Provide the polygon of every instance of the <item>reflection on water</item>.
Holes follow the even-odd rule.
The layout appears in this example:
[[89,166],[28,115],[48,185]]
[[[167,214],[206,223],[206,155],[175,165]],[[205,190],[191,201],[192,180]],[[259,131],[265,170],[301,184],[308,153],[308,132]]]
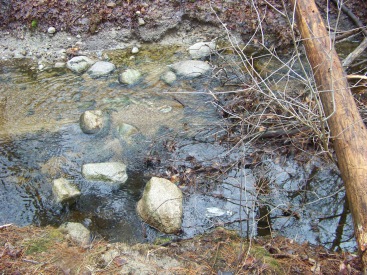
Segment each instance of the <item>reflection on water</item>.
[[[28,60],[4,62],[0,64],[0,186],[0,224],[13,223],[20,225],[35,224],[42,225],[51,224],[57,226],[66,221],[76,221],[82,223],[94,233],[112,241],[138,241],[151,240],[158,234],[152,229],[145,230],[136,214],[135,207],[145,183],[146,156],[165,156],[163,142],[169,137],[177,140],[176,151],[170,153],[167,161],[186,171],[197,169],[198,165],[215,167],[238,161],[244,154],[233,149],[229,155],[229,149],[214,143],[212,128],[221,123],[208,95],[192,92],[202,92],[211,85],[218,85],[211,79],[186,80],[170,87],[160,81],[160,74],[166,69],[166,65],[175,61],[181,55],[172,55],[168,58],[148,58],[145,54],[128,65],[144,71],[144,81],[136,87],[124,87],[117,82],[118,71],[126,67],[123,61],[119,61],[119,69],[108,77],[94,80],[87,75],[75,75],[64,69],[55,69],[39,72],[33,68],[37,65]],[[223,178],[203,178],[204,184],[220,183],[207,194],[185,191],[183,230],[182,237],[189,237],[217,226],[225,226],[236,229],[249,236],[280,233],[297,240],[326,245],[331,248],[354,249],[353,229],[341,181],[335,167],[316,161],[302,165],[289,158],[280,165],[269,159],[264,159],[260,170],[231,167]],[[127,164],[129,180],[117,191],[100,182],[89,182],[81,176],[81,166],[87,162],[122,161]],[[83,111],[96,108],[104,110],[109,116],[109,126],[102,132],[96,135],[86,135],[79,129],[78,120]],[[60,177],[66,178],[78,186],[82,194],[74,205],[60,205],[54,202],[52,191],[52,181]],[[118,132],[120,123],[128,123],[140,130],[132,140],[125,140]],[[259,185],[259,173],[267,185]],[[217,214],[209,213],[207,209],[215,210]],[[113,61],[119,58],[110,53]]]

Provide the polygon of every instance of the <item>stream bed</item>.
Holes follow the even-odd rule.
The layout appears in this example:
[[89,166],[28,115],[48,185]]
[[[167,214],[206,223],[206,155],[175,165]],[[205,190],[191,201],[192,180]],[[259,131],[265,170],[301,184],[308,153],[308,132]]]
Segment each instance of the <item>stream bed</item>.
[[[263,157],[261,167],[233,166],[224,173],[199,178],[196,182],[190,171],[198,166],[219,168],[235,162],[254,151],[251,147],[232,149],[216,142],[215,136],[221,133],[223,123],[212,97],[205,89],[218,87],[219,83],[209,76],[189,80],[185,79],[169,86],[160,80],[161,74],[167,70],[167,65],[188,57],[181,47],[160,48],[160,52],[147,46],[132,60],[126,51],[112,51],[96,54],[100,56],[108,55],[118,69],[108,77],[93,79],[86,74],[77,75],[64,68],[52,68],[41,71],[37,70],[37,66],[31,59],[14,59],[0,62],[0,206],[0,224],[13,223],[22,226],[33,224],[42,226],[49,225],[59,226],[65,221],[81,222],[95,234],[111,241],[138,242],[151,241],[164,235],[142,223],[134,210],[141,195],[145,184],[152,175],[149,166],[155,166],[164,175],[165,164],[182,169],[194,184],[189,186],[180,186],[184,193],[184,217],[180,238],[188,238],[219,226],[223,226],[240,231],[243,236],[281,234],[301,242],[306,241],[335,249],[355,250],[352,221],[345,200],[343,185],[336,167],[317,159],[301,164],[291,156],[277,159],[269,152],[268,157]],[[118,190],[111,188],[107,185],[86,180],[81,176],[81,167],[84,163],[121,161],[127,164],[128,181]],[[109,115],[109,125],[107,129],[95,135],[84,134],[79,127],[79,117],[85,110],[102,109]],[[54,200],[52,192],[52,180],[62,177],[66,178],[78,186],[82,195],[74,205],[60,205]],[[121,85],[117,80],[118,72],[127,67],[133,67],[142,71],[144,78],[139,84],[131,87]],[[137,128],[140,132],[131,139],[123,139],[118,130],[121,123],[127,123]],[[203,182],[210,187],[206,193],[201,190]]]

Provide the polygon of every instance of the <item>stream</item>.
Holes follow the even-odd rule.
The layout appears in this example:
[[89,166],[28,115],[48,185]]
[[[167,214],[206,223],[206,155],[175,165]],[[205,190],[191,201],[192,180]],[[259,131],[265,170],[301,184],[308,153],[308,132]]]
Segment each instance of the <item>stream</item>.
[[[338,249],[355,250],[352,220],[345,199],[343,185],[337,168],[316,158],[301,164],[292,156],[276,159],[270,151],[261,161],[261,167],[234,166],[227,169],[225,174],[217,173],[211,176],[203,175],[197,176],[190,172],[198,167],[211,168],[215,171],[252,153],[254,148],[246,147],[233,150],[216,142],[215,136],[221,133],[223,122],[210,94],[204,93],[205,89],[217,88],[221,84],[209,76],[188,80],[183,79],[170,87],[160,80],[161,74],[167,70],[167,65],[188,57],[183,47],[145,46],[135,58],[131,59],[128,51],[121,50],[97,52],[97,56],[106,56],[119,68],[107,77],[92,79],[87,74],[77,75],[64,68],[51,68],[39,71],[36,63],[29,59],[16,59],[0,61],[0,203],[0,224],[12,223],[22,226],[33,224],[41,226],[51,225],[58,226],[67,221],[81,222],[96,236],[100,236],[112,242],[120,241],[132,243],[150,241],[165,235],[142,223],[135,211],[136,203],[140,198],[145,184],[153,174],[147,161],[162,174],[169,176],[175,173],[165,170],[167,164],[180,170],[192,184],[180,186],[184,193],[184,213],[181,238],[189,238],[218,226],[239,230],[243,236],[272,235],[284,235],[297,241],[323,245],[334,250]],[[113,189],[107,185],[86,180],[81,176],[81,167],[84,163],[121,161],[127,164],[128,181],[119,189]],[[109,115],[109,125],[106,130],[95,135],[84,134],[79,127],[79,117],[85,110],[102,109]],[[63,205],[56,203],[52,193],[52,180],[62,177],[66,178],[78,186],[82,194],[75,204]],[[143,73],[143,80],[136,86],[123,86],[118,81],[118,72],[127,67],[134,67]],[[140,132],[128,140],[123,138],[118,130],[123,122],[136,127]],[[207,186],[207,192],[203,192],[203,186]]]

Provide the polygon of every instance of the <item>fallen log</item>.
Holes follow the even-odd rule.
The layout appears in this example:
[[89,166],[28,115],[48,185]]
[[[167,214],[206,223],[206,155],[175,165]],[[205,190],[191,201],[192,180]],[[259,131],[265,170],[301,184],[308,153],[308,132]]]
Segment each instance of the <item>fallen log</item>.
[[336,154],[338,166],[344,183],[349,204],[353,219],[355,235],[365,274],[367,273],[367,130],[358,111],[357,107],[348,85],[347,79],[333,45],[332,40],[328,35],[324,22],[315,4],[314,0],[292,0],[292,4],[295,10],[298,28],[300,31],[309,61],[312,68],[317,87],[319,92],[328,125],[331,133],[333,146]]

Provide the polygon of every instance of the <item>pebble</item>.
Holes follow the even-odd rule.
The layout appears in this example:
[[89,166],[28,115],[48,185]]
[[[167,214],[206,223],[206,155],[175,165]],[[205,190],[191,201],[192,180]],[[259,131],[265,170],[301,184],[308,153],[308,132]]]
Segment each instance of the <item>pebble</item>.
[[133,47],[131,52],[134,54],[138,53],[139,51],[138,47],[134,46],[136,47]]
[[49,34],[54,34],[56,31],[57,30],[53,27],[49,27],[47,31]]
[[107,7],[110,8],[115,8],[116,7],[116,3],[112,2],[108,2],[110,3],[107,3]]
[[141,26],[145,25],[145,22],[143,18],[138,18],[138,25]]

